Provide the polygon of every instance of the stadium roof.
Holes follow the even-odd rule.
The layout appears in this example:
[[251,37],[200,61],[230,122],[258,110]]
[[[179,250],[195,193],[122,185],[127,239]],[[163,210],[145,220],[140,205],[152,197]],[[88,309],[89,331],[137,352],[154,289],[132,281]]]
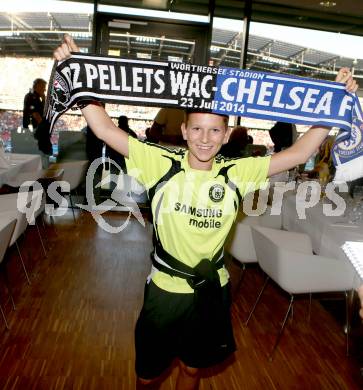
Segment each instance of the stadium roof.
[[[49,56],[60,40],[64,32],[71,32],[84,51],[91,51],[93,15],[92,11],[93,7],[89,4],[91,12],[70,13],[66,6],[63,12],[58,11],[30,12],[1,12],[0,17],[0,55]],[[252,19],[256,21],[303,27],[316,28],[324,30],[363,35],[363,3],[353,0],[321,2],[331,4],[336,3],[335,7],[322,7],[319,0],[266,0],[252,2]],[[322,73],[328,74],[341,66],[354,66],[358,76],[363,74],[363,60],[341,57],[332,53],[315,50],[307,47],[250,34],[248,48],[247,67],[264,70],[276,70],[298,74],[313,76]],[[194,45],[192,41],[164,38],[161,30],[159,37],[149,37],[132,34],[127,30],[131,22],[125,18],[114,21],[124,26],[110,35],[110,49],[115,51],[120,50],[145,58],[153,58],[156,53],[159,59],[170,59],[177,58],[187,62],[193,53]],[[212,57],[215,64],[238,67],[240,63],[240,34],[226,29],[213,29],[212,44]],[[151,9],[193,13],[206,16],[209,12],[209,0],[133,0],[133,7],[146,7]],[[243,19],[245,2],[234,0],[215,0],[215,16]],[[102,4],[115,5],[129,5],[125,0],[105,0]],[[85,0],[81,3],[92,3],[94,2]]]

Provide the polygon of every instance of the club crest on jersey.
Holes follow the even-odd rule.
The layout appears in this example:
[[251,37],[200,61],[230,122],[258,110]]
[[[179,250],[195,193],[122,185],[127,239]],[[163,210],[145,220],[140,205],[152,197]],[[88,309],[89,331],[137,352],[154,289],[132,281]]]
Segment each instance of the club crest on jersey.
[[225,194],[225,190],[223,186],[219,184],[215,184],[210,188],[209,192],[209,196],[211,200],[215,202],[219,202],[223,199]]

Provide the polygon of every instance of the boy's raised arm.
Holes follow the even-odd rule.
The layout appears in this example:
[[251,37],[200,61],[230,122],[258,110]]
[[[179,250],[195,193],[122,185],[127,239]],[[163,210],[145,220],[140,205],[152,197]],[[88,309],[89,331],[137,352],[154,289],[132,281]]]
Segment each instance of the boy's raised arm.
[[[331,128],[320,126],[312,126],[306,133],[289,148],[273,155],[271,159],[268,175],[271,176],[292,168],[300,164],[305,163],[308,159],[326,138]],[[337,82],[345,83],[347,92],[355,93],[359,86],[353,78],[349,68],[341,68],[336,77]]]
[[[116,126],[111,119],[102,106],[94,104],[90,104],[81,110],[86,120],[88,125],[92,130],[96,136],[102,140],[113,149],[128,158],[128,134]],[[79,49],[72,37],[67,34],[65,34],[63,43],[54,51],[54,58],[59,61],[65,60],[71,56],[71,52],[79,52]]]

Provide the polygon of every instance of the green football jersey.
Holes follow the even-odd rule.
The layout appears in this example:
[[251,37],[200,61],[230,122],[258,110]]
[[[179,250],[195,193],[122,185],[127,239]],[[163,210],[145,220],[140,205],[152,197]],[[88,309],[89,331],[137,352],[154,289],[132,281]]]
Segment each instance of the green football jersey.
[[[129,137],[129,156],[126,160],[127,172],[144,185],[150,197],[155,233],[163,248],[170,254],[177,259],[192,267],[196,266],[203,258],[212,259],[224,243],[237,214],[239,204],[242,198],[249,192],[257,190],[267,184],[267,175],[270,161],[270,157],[241,158],[225,158],[219,155],[214,158],[212,169],[208,171],[192,169],[188,163],[188,151],[183,149],[171,149],[139,140]],[[152,274],[152,280],[161,288],[170,292],[185,293],[194,292],[185,279],[175,277],[155,270]],[[226,268],[218,270],[222,287],[228,282],[229,275]]]

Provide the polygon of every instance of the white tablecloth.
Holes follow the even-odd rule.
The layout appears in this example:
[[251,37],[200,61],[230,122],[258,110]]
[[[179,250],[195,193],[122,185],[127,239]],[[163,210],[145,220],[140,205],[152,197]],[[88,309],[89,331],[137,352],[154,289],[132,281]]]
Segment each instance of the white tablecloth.
[[323,233],[322,238],[320,250],[320,254],[324,256],[331,257],[345,258],[345,253],[341,250],[341,246],[347,241],[363,241],[363,226],[351,224],[338,223],[336,224],[327,225],[324,230],[324,235]]
[[42,168],[42,163],[40,155],[26,154],[20,154],[10,153],[9,166],[8,168],[0,168],[0,187],[5,184],[10,183],[16,178],[18,174],[23,174],[27,172],[31,172],[43,169]]
[[322,237],[321,248],[320,254],[327,257],[332,257],[337,258],[343,261],[347,261],[351,269],[353,280],[353,288],[358,288],[362,282],[360,278],[344,252],[340,247],[347,241],[363,241],[363,226],[361,225],[346,224],[336,223],[338,224],[326,225],[324,233]]

